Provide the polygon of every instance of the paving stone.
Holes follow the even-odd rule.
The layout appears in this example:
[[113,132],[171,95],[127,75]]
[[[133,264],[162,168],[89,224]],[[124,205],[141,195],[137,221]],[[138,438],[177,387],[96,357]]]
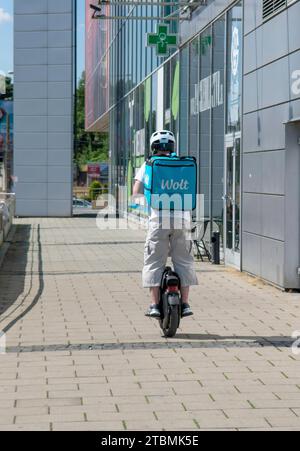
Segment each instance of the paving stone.
[[84,415],[81,413],[70,413],[72,414],[58,415],[20,415],[16,416],[16,424],[36,424],[34,423],[40,424],[44,423],[65,422],[77,422],[84,421]]
[[105,404],[104,403],[94,406],[83,405],[73,406],[53,406],[49,408],[49,413],[55,415],[60,415],[62,416],[66,414],[79,413],[87,414],[92,415],[98,415],[104,416],[104,419],[106,419],[106,413],[117,413],[120,411],[115,404]]
[[[149,294],[140,286],[145,231],[98,230],[94,219],[84,218],[62,219],[16,219],[16,233],[0,272],[0,302],[6,310],[0,312],[0,318],[9,328],[7,335],[7,354],[0,357],[0,430],[105,430],[192,431],[205,430],[300,430],[300,358],[292,354],[292,333],[300,328],[299,293],[285,293],[238,272],[204,263],[196,263],[202,285],[191,290],[191,301],[195,315],[183,321],[176,337],[172,339],[163,338],[158,323],[145,317],[144,313],[150,301]],[[10,327],[9,322],[17,318],[20,301],[30,312]],[[32,252],[24,253],[29,240]],[[43,261],[37,260],[40,248]]]
[[82,404],[82,398],[77,397],[79,398],[69,398],[47,399],[49,398],[41,399],[21,399],[23,400],[17,399],[16,402],[16,407],[25,408],[37,407],[41,407],[46,406],[46,407],[59,406],[81,406]]
[[4,410],[2,405],[1,403],[0,410],[0,417],[3,417],[7,415],[17,416],[18,415],[47,415],[48,413],[48,406],[42,406],[36,407],[30,406],[22,407],[17,407],[5,409]]
[[91,422],[70,422],[52,423],[52,431],[97,431],[95,432],[104,431],[123,431],[125,430],[122,422],[117,421],[115,422],[109,421],[111,422],[94,422],[90,421]]
[[7,425],[5,426],[1,425],[0,427],[0,431],[4,431],[9,432],[7,431],[22,432],[34,431],[43,432],[50,431],[51,429],[51,425],[49,424],[32,424],[34,425],[29,424],[23,425],[25,424],[15,424],[13,425]]
[[279,415],[277,416],[275,411],[274,414],[271,416],[266,417],[266,419],[270,425],[274,428],[286,427],[293,428],[300,428],[300,418],[295,417],[297,416],[292,417],[288,416],[289,417],[282,417]]
[[130,405],[138,403],[147,404],[147,401],[145,396],[141,395],[139,396],[123,396],[105,397],[87,396],[82,398],[83,405],[96,405],[104,403],[106,404],[111,402],[115,403],[119,405],[122,404]]

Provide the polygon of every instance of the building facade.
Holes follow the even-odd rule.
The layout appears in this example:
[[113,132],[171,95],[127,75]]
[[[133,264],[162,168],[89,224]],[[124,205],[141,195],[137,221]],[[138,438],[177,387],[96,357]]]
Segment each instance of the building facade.
[[14,175],[17,204],[16,211],[18,216],[72,216],[73,150],[73,109],[75,60],[74,55],[74,42],[75,0],[14,0],[14,72],[15,84],[14,107]]
[[5,193],[11,190],[12,185],[12,181],[11,177],[13,174],[13,167],[12,169],[13,161],[13,100],[0,100],[0,193],[3,192]]
[[[212,231],[220,231],[225,263],[258,276],[283,288],[300,288],[300,232],[299,228],[300,162],[300,29],[297,22],[300,15],[300,0],[259,0],[221,1],[207,0],[204,5],[192,8],[191,21],[170,22],[170,32],[178,33],[180,42],[177,49],[171,49],[168,57],[158,57],[155,49],[146,45],[146,34],[156,30],[156,24],[173,11],[171,7],[167,8],[128,6],[110,7],[109,16],[131,15],[157,16],[158,20],[136,21],[132,20],[94,21],[91,26],[91,13],[87,11],[87,25],[94,28],[94,35],[87,34],[87,46],[94,51],[93,63],[89,67],[89,94],[97,92],[96,103],[88,110],[87,130],[110,130],[110,146],[112,166],[111,177],[112,193],[119,197],[122,192],[131,195],[134,175],[149,154],[149,138],[156,129],[164,128],[171,129],[178,137],[178,152],[182,155],[193,155],[197,159],[199,170],[199,193],[204,195],[204,215],[207,226],[206,239],[209,246]],[[97,53],[98,39],[94,37],[105,29],[105,44]],[[95,75],[98,69],[102,76]]]

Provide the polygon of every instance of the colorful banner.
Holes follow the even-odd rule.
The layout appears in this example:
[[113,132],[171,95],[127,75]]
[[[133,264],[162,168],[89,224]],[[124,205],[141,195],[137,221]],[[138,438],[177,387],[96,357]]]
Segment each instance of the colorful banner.
[[240,121],[241,113],[241,85],[242,63],[242,24],[240,20],[236,19],[233,22],[231,32],[231,56],[230,63],[231,61],[229,76],[228,110],[228,127],[236,127]]

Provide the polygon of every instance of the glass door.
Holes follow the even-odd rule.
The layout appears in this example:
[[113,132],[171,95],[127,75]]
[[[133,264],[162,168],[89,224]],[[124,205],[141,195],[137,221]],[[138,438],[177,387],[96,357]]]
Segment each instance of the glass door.
[[224,210],[225,214],[224,221],[225,225],[224,232],[224,243],[226,243],[225,256],[225,263],[240,268],[240,220],[241,192],[241,175],[240,177],[241,169],[241,134],[240,133],[233,135],[227,135],[226,139],[225,154],[226,167],[225,169],[226,173],[224,191]]

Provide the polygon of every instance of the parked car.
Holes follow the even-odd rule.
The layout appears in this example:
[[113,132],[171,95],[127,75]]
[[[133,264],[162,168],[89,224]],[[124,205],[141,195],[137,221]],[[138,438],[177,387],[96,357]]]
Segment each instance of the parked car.
[[92,207],[92,203],[86,200],[81,199],[73,198],[73,208],[82,208],[91,209]]

